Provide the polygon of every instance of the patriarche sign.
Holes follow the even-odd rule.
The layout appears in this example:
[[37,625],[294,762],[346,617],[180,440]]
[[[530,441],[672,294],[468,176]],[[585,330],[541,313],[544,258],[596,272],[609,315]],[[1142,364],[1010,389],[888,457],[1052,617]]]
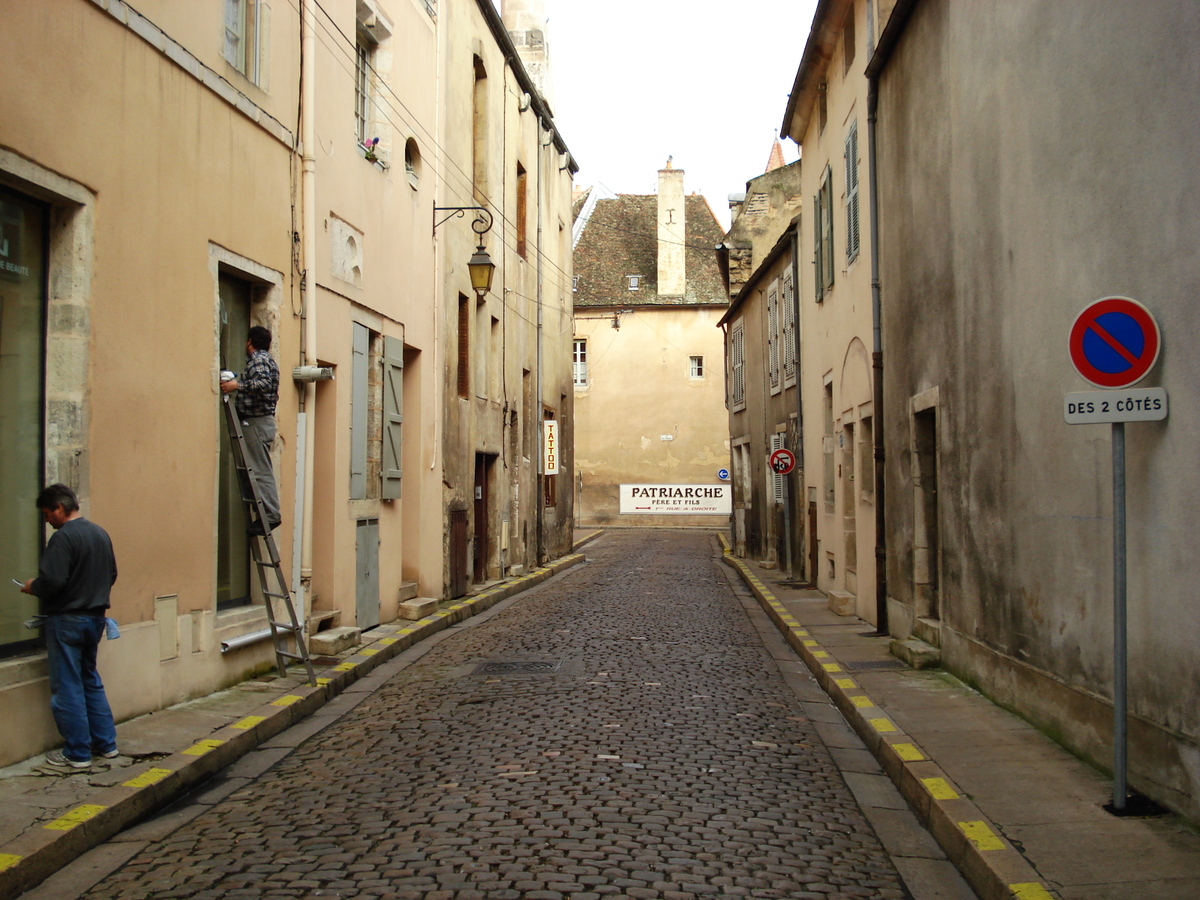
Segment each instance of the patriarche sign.
[[1070,331],[1069,350],[1071,361],[1081,376],[1093,385],[1109,389],[1130,387],[1145,377],[1157,360],[1161,344],[1160,333],[1153,315],[1141,303],[1126,297],[1107,297],[1089,304],[1077,317]]

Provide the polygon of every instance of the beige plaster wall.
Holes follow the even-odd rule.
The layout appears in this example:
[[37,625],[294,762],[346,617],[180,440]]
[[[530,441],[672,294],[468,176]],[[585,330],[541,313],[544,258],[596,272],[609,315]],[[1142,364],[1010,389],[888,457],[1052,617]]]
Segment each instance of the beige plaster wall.
[[[816,494],[819,549],[817,585],[823,591],[844,591],[855,595],[855,614],[873,624],[876,618],[874,507],[862,478],[862,457],[855,448],[856,483],[853,497],[848,496],[843,476],[843,458],[839,440],[848,425],[855,429],[856,442],[862,418],[873,416],[870,365],[872,326],[866,108],[867,82],[863,72],[867,54],[866,0],[854,0],[856,48],[854,65],[847,72],[840,38],[826,68],[827,119],[823,129],[814,109],[802,140],[801,195],[808,198],[816,196],[827,168],[832,173],[833,207],[834,285],[817,304],[812,250],[815,246],[814,215],[803,216],[800,243],[802,263],[800,267],[802,390],[806,424],[804,459],[806,500]],[[854,261],[847,260],[847,232],[845,142],[852,122],[858,123],[859,251]],[[824,411],[826,383],[832,384],[835,499],[833,505],[824,501]],[[853,503],[856,552],[852,560],[847,553],[846,516]]]
[[[623,516],[619,514],[619,484],[719,484],[718,470],[729,467],[728,417],[724,406],[723,335],[717,324],[722,308],[641,308],[619,316],[620,329],[612,328],[613,314],[589,309],[576,318],[576,336],[588,340],[589,385],[574,391],[579,424],[576,429],[575,463],[582,482],[580,517],[583,524],[649,525],[653,524],[723,526],[728,520],[723,516]],[[689,357],[704,356],[706,376],[696,379],[689,377]]]

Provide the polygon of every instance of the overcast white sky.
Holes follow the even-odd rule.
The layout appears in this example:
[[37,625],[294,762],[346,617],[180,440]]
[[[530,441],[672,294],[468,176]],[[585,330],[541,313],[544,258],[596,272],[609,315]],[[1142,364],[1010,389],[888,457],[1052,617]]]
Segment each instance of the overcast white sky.
[[[579,164],[576,187],[595,186],[610,193],[655,193],[658,171],[672,155],[674,167],[685,169],[685,191],[704,194],[724,227],[728,228],[728,194],[744,191],[746,181],[764,171],[811,25],[816,0],[739,0],[733,3],[710,0],[603,0],[544,0],[552,77],[553,106],[559,130]],[[783,141],[785,161],[798,158],[794,143]]]

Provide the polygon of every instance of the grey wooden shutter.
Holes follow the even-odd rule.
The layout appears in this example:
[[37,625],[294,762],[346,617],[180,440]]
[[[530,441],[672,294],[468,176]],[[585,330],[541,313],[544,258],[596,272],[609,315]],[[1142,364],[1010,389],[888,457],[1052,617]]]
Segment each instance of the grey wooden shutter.
[[369,386],[368,369],[370,333],[366,326],[353,322],[352,355],[352,380],[350,453],[350,499],[366,499],[366,477],[368,450],[368,414]]
[[403,342],[396,338],[383,336],[383,406],[381,492],[382,499],[389,500],[399,499],[401,495],[402,457],[403,389]]

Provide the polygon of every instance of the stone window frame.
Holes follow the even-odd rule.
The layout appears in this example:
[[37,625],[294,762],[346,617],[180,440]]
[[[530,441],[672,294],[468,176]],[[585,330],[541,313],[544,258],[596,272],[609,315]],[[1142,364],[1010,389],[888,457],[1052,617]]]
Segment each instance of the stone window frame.
[[44,432],[44,476],[47,483],[61,482],[74,486],[85,514],[90,496],[90,404],[88,395],[96,194],[80,184],[6,150],[0,150],[0,183],[48,204],[49,240],[47,251],[47,294],[43,424]]

